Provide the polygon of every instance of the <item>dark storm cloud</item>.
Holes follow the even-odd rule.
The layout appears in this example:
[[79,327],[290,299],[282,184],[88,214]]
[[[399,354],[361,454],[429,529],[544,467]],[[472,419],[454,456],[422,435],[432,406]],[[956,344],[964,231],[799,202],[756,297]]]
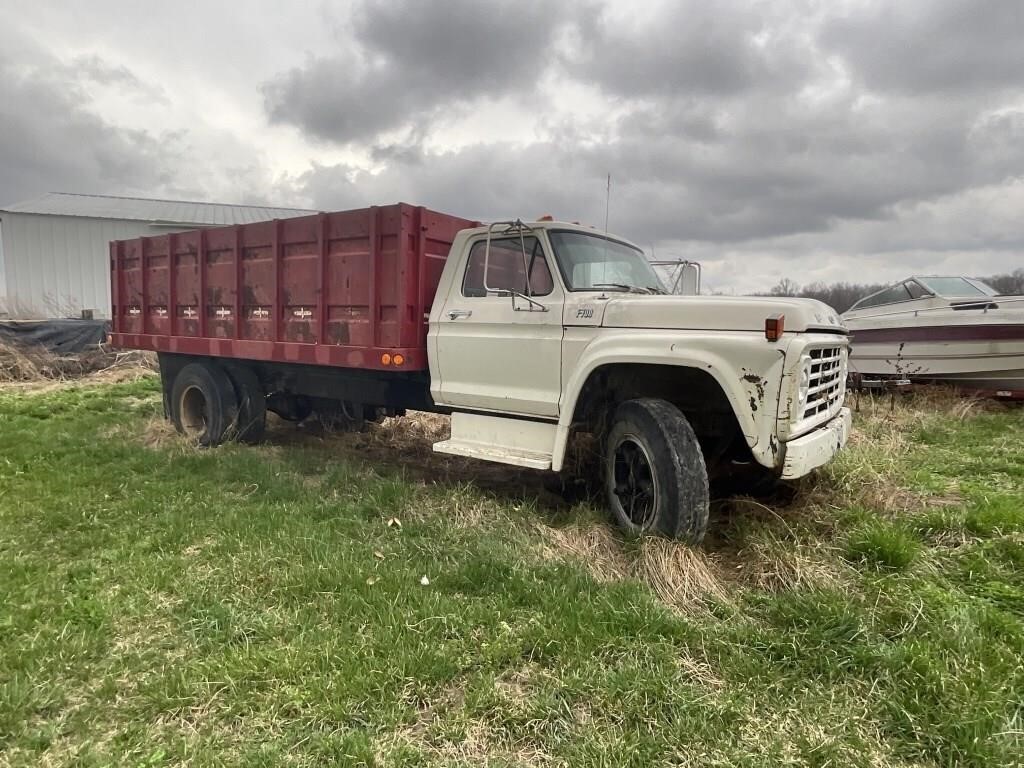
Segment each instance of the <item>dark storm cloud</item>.
[[16,62],[0,52],[0,184],[0,205],[18,202],[46,191],[62,191],[99,193],[152,188],[166,180],[163,156],[167,148],[147,133],[114,127],[86,108],[90,101],[79,85],[79,77],[75,72],[42,55],[27,60],[21,56]]
[[476,0],[453,0],[444,4],[389,0],[362,4],[352,17],[350,31],[339,25],[338,51],[315,57],[262,85],[267,114],[273,122],[295,125],[312,137],[340,142],[371,140],[380,132],[403,128],[422,129],[439,110],[483,98],[496,98],[513,91],[527,89],[548,66],[559,25],[573,5],[555,0],[500,0],[484,6]]
[[972,126],[973,114],[950,109],[937,121],[930,110],[917,113],[911,106],[856,111],[846,102],[815,111],[772,111],[772,105],[755,99],[728,119],[700,121],[689,109],[639,108],[622,119],[612,140],[593,143],[564,132],[555,139],[523,146],[488,143],[436,155],[413,148],[391,149],[377,158],[387,164],[379,174],[360,173],[356,168],[320,166],[299,181],[299,188],[319,207],[358,205],[400,197],[483,218],[529,216],[548,211],[565,218],[598,222],[602,217],[606,173],[613,176],[612,218],[621,234],[649,241],[691,239],[726,243],[805,232],[823,232],[841,220],[886,220],[899,202],[931,199],[977,185],[997,183],[1016,173],[1024,173],[1024,125],[1019,114],[1006,114]]
[[854,7],[846,15],[827,21],[822,36],[823,44],[843,55],[854,73],[871,89],[916,92],[986,91],[999,88],[1020,89],[1024,69],[1024,4],[1017,0],[901,0],[897,2],[873,2]]
[[[603,224],[606,175],[612,174],[611,228],[644,244],[672,245],[705,260],[719,253],[755,253],[767,263],[819,264],[815,254],[828,249],[836,269],[853,262],[843,254],[877,265],[904,253],[922,261],[957,248],[979,261],[1020,239],[1019,210],[1024,201],[1024,6],[1016,0],[891,0],[762,0],[630,2],[626,0],[454,0],[443,5],[412,0],[360,0],[353,11],[316,12],[301,4],[285,19],[264,9],[228,35],[238,45],[267,50],[258,75],[240,74],[227,65],[228,49],[190,50],[119,64],[101,52],[118,49],[112,38],[98,36],[72,56],[20,55],[0,32],[0,204],[50,188],[254,200],[337,208],[403,199],[482,219],[545,214]],[[173,118],[195,105],[169,102],[167,93],[184,95],[205,109],[178,134],[125,130],[95,105],[97,97],[121,110],[152,102]],[[257,90],[270,123],[295,127],[295,133],[253,123],[249,88]],[[136,73],[166,71],[166,94]],[[182,56],[203,61],[202,70],[169,71]],[[321,150],[349,158],[349,164],[316,163]],[[226,5],[210,22],[213,33],[232,16]],[[114,12],[98,5],[97,27]],[[287,57],[309,45],[304,63]],[[208,109],[223,98],[223,115]],[[211,79],[196,86],[195,71]],[[45,13],[33,29],[47,29]]]
[[[1013,65],[1024,49],[1010,45],[1018,5],[996,0],[990,4],[946,3],[898,3],[891,12],[863,4],[840,18],[834,6],[807,1],[784,6],[764,3],[668,3],[653,11],[624,16],[587,5],[564,17],[562,31],[534,50],[526,69],[461,73],[460,63],[481,57],[477,38],[459,33],[445,37],[445,54],[432,62],[435,27],[418,2],[404,6],[412,16],[405,26],[397,3],[366,7],[357,28],[361,45],[379,55],[377,67],[327,87],[309,78],[315,65],[287,75],[309,89],[303,103],[332,105],[297,122],[317,137],[362,138],[383,170],[373,175],[350,167],[318,166],[297,181],[297,190],[321,208],[403,198],[482,218],[552,213],[569,219],[602,220],[606,173],[613,174],[612,221],[623,234],[644,241],[699,241],[724,244],[834,231],[841,222],[897,222],[909,205],[1024,176],[1024,114],[999,99],[1024,95],[1024,66]],[[444,153],[427,153],[420,144],[429,129],[403,143],[378,146],[377,131],[398,126],[404,113],[389,111],[370,98],[366,114],[344,119],[331,110],[360,103],[355,89],[373,90],[375,77],[417,70],[440,87],[406,87],[397,103],[424,115],[500,91],[530,93],[539,71],[598,89],[616,115],[589,127],[570,117],[541,140],[525,145],[489,142]],[[474,5],[478,23],[488,30],[507,6],[498,5],[493,15]],[[390,37],[385,33],[397,22],[400,33]],[[452,88],[445,76],[465,84]]]
[[627,118],[618,140],[607,145],[604,160],[626,185],[633,181],[662,186],[665,204],[688,211],[692,236],[700,239],[733,240],[828,228],[836,219],[875,219],[888,217],[890,207],[901,201],[928,199],[972,186],[998,182],[1024,171],[1024,145],[1020,122],[1010,114],[977,122],[974,112],[951,105],[894,104],[866,107],[847,100],[813,107],[780,103],[758,96],[730,106],[730,118],[715,124],[712,140],[687,136],[683,127],[689,119],[663,107],[641,109]]
[[774,34],[764,5],[751,2],[709,3],[698,0],[682,0],[667,5],[657,13],[632,24],[625,24],[606,9],[592,15],[582,14],[577,17],[575,45],[565,58],[566,69],[579,81],[595,83],[612,95],[629,98],[651,96],[672,97],[678,94],[727,95],[775,85],[791,88],[796,81],[804,79],[815,62],[799,39],[781,39]]

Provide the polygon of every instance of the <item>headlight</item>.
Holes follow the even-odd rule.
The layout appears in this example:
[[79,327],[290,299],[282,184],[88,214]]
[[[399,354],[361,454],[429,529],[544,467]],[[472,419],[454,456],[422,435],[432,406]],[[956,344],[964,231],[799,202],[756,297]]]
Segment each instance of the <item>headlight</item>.
[[803,357],[798,382],[798,398],[797,419],[802,418],[807,402],[811,379],[811,372],[812,362],[809,357]]

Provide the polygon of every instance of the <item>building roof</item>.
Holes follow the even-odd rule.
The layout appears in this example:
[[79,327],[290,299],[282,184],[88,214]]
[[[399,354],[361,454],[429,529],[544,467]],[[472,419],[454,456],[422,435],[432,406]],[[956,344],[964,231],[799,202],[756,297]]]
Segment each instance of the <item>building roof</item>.
[[208,225],[231,225],[314,214],[315,210],[198,202],[50,192],[30,200],[0,208],[0,213],[21,213],[111,219],[146,221],[157,226],[183,224]]

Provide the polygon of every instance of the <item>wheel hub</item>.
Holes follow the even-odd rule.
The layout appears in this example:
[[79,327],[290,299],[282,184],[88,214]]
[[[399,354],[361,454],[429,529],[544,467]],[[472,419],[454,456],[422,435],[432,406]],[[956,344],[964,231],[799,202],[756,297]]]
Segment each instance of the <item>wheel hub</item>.
[[615,498],[624,515],[637,529],[644,530],[655,520],[657,506],[657,484],[649,454],[643,444],[634,435],[624,435],[615,445],[612,456],[613,466],[613,489]]
[[199,387],[191,386],[184,390],[181,396],[180,405],[181,423],[184,430],[188,433],[194,435],[200,435],[206,430],[208,417],[208,404],[205,396]]

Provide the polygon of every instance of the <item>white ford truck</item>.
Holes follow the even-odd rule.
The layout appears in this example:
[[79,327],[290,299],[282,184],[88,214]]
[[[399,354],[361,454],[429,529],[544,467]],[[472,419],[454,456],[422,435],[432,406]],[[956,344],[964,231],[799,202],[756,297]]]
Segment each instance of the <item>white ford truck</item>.
[[576,435],[587,435],[598,456],[590,469],[616,522],[626,529],[700,541],[707,523],[710,485],[719,481],[801,477],[829,461],[843,448],[850,430],[850,412],[844,405],[848,341],[836,312],[819,302],[799,299],[668,295],[641,249],[627,240],[572,223],[547,220],[481,225],[403,205],[280,221],[264,232],[255,225],[197,232],[193,249],[186,233],[112,244],[115,344],[159,352],[167,414],[180,429],[211,445],[231,435],[258,439],[268,409],[293,420],[317,415],[350,428],[413,408],[451,414],[451,437],[433,446],[436,451],[555,473],[566,471],[567,450]]

